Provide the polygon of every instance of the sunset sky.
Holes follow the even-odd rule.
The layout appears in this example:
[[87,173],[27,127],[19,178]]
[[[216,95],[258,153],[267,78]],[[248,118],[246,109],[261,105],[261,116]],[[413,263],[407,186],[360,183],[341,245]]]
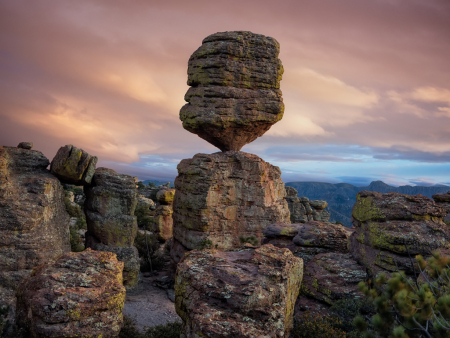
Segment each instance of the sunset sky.
[[20,141],[30,141],[51,160],[60,146],[70,143],[99,157],[99,164],[144,179],[173,180],[177,174],[176,167],[180,160],[198,153],[211,153],[219,150],[197,136],[183,130],[178,112],[185,102],[188,59],[207,35],[222,31],[247,30],[276,38],[281,46],[280,58],[285,68],[281,88],[286,108],[284,118],[263,136],[242,149],[280,167],[285,182],[298,181],[346,182],[361,186],[377,179],[395,185],[450,184],[450,0],[269,0],[186,1],[156,0],[103,1],[65,0],[1,0],[0,5],[0,145],[16,146]]

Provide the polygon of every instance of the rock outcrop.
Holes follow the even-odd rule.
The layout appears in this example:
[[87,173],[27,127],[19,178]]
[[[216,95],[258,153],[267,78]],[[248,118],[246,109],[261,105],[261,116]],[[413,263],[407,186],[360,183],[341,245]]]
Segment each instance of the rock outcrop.
[[432,197],[437,205],[443,208],[447,214],[450,214],[450,191],[446,193],[434,194]]
[[64,191],[59,181],[46,169],[50,161],[39,151],[10,147],[0,146],[0,287],[15,289],[21,280],[29,275],[32,268],[43,263],[52,261],[66,252],[70,251],[69,234],[69,216],[65,209],[64,198]]
[[42,265],[35,268],[31,277],[23,281],[17,292],[18,298],[17,316],[19,322],[28,327],[32,337],[74,337],[74,335],[81,337],[117,337],[123,322],[122,311],[125,298],[125,289],[122,284],[122,275],[123,263],[118,261],[113,253],[107,252],[99,252],[88,249],[79,253],[69,253],[61,257],[54,264]]
[[52,174],[59,178],[62,182],[72,184],[79,185],[90,184],[95,171],[95,167],[97,163],[98,159],[96,156],[92,156],[83,150],[71,145],[67,145],[60,148],[52,161],[50,170]]
[[302,276],[303,263],[301,259],[294,257],[289,250],[276,248],[271,245],[265,245],[255,250],[251,249],[242,251],[222,252],[215,250],[190,251],[178,266],[175,289],[176,295],[175,303],[177,312],[183,320],[182,338],[192,338],[201,336],[212,337],[288,337],[293,321],[293,312],[294,304],[298,294]]
[[352,230],[341,225],[327,222],[310,221],[306,223],[292,224],[275,223],[267,227],[264,232],[265,237],[263,243],[271,244],[277,247],[283,248],[287,248],[292,251],[294,255],[303,259],[306,265],[309,261],[317,255],[325,253],[348,253],[348,243]]
[[316,221],[329,222],[330,214],[325,209],[328,205],[326,201],[314,200],[310,200],[306,197],[297,197],[297,190],[291,187],[286,187],[286,196],[285,198],[288,204],[289,209],[290,213],[290,218],[292,223],[305,223],[312,220]]
[[174,238],[188,249],[216,248],[225,250],[240,246],[243,242],[250,241],[254,244],[259,244],[262,238],[264,229],[270,224],[277,222],[289,223],[289,211],[285,199],[285,188],[280,176],[280,169],[264,161],[255,155],[242,152],[229,151],[231,152],[208,154],[197,154],[191,159],[182,160],[178,166],[178,175],[175,181],[176,194],[175,194],[173,218],[174,222]]
[[175,189],[164,188],[158,191],[156,198],[158,202],[153,219],[153,232],[157,235],[159,242],[165,242],[173,237],[173,204],[175,193]]
[[280,47],[276,39],[244,31],[213,33],[204,39],[201,46],[190,57],[188,65],[188,85],[191,86],[184,98],[188,103],[180,110],[180,118],[185,129],[199,136],[223,151],[233,150],[238,151],[245,145],[253,141],[264,134],[271,126],[283,118],[284,106],[280,89],[280,82],[283,72],[283,66],[278,58]]
[[33,148],[33,143],[31,142],[20,142],[18,146],[16,147],[18,148],[30,150]]
[[443,222],[446,212],[431,199],[421,195],[406,195],[398,193],[383,193],[363,191],[357,194],[357,200],[353,208],[352,217],[355,230],[350,239],[350,250],[354,258],[361,264],[367,268],[370,275],[375,275],[381,272],[390,272],[402,270],[408,273],[413,273],[413,256],[420,254],[427,258],[434,249],[449,248],[450,232],[450,227]]
[[131,287],[135,286],[138,280],[139,266],[139,259],[137,250],[133,245],[137,230],[137,221],[134,213],[137,203],[137,191],[134,177],[128,175],[116,173],[114,170],[105,168],[98,168],[93,176],[91,185],[87,187],[85,191],[86,195],[85,208],[88,232],[86,234],[86,246],[96,250],[113,252],[117,254],[118,259],[125,263],[123,274],[125,287]]

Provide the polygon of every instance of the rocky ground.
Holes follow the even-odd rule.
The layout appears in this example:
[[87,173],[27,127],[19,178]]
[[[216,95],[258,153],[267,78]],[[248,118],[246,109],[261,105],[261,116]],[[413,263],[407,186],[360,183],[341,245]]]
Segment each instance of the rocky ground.
[[168,291],[164,289],[154,286],[153,283],[163,275],[160,274],[157,276],[148,277],[142,276],[138,285],[133,291],[127,291],[123,314],[131,317],[136,320],[137,326],[140,330],[144,331],[144,327],[150,327],[171,322],[181,322],[180,317],[176,314],[174,304],[168,297]]

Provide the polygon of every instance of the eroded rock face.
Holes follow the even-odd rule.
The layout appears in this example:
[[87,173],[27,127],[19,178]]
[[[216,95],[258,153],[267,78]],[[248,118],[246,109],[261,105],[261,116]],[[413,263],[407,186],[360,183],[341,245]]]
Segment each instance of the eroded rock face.
[[267,163],[255,155],[242,152],[232,152],[205,154],[197,154],[191,159],[182,160],[178,166],[178,176],[175,181],[176,194],[175,194],[173,218],[174,222],[174,238],[188,249],[199,249],[207,247],[222,249],[228,249],[240,246],[245,238],[253,238],[255,243],[260,243],[265,228],[270,224],[277,222],[289,223],[289,211],[284,197],[285,193],[284,184],[281,179],[279,168]]
[[15,289],[21,280],[29,275],[32,268],[43,263],[52,261],[66,252],[70,251],[69,234],[69,216],[65,209],[64,196],[64,191],[59,181],[46,169],[49,164],[48,159],[39,151],[0,146],[0,287]]
[[358,290],[358,283],[366,280],[367,274],[364,267],[358,264],[352,257],[350,253],[332,253],[317,254],[305,267],[305,271],[301,289],[302,295],[331,306],[334,301],[347,298],[356,298],[365,296]]
[[288,204],[290,212],[290,218],[292,223],[305,223],[312,220],[317,221],[328,222],[330,215],[327,210],[325,210],[328,204],[326,201],[314,200],[310,200],[306,197],[298,197],[296,188],[291,187],[286,187],[286,191],[287,195],[285,198]]
[[122,284],[122,275],[123,263],[117,260],[114,253],[94,251],[88,249],[82,252],[66,254],[52,264],[39,266],[34,270],[32,275],[21,284],[18,290],[18,302],[17,313],[18,321],[25,325],[30,329],[32,337],[72,337],[76,335],[82,337],[117,337],[123,322],[122,311],[125,298],[125,289]]
[[287,248],[292,251],[294,255],[303,259],[306,265],[315,255],[326,253],[349,253],[348,247],[349,241],[352,230],[341,225],[327,222],[310,221],[306,223],[290,224],[277,223],[269,226],[264,231],[265,237],[263,243],[268,243],[280,248]]
[[52,174],[59,178],[62,182],[72,184],[79,185],[90,184],[95,171],[95,167],[97,163],[98,159],[96,156],[92,156],[83,150],[71,145],[67,145],[60,148],[52,161],[50,170]]
[[157,235],[159,242],[165,242],[173,237],[173,209],[171,205],[161,205],[156,208],[155,213],[153,217],[153,232]]
[[245,145],[253,141],[264,134],[271,126],[283,118],[284,106],[280,89],[280,82],[283,72],[283,66],[278,58],[280,47],[276,39],[244,31],[213,33],[202,41],[202,45],[190,58],[188,65],[188,85],[191,86],[184,98],[188,103],[180,110],[180,118],[185,129],[199,136],[223,151],[233,150],[238,151]]
[[86,234],[86,246],[96,250],[109,251],[117,253],[119,259],[125,262],[124,274],[124,286],[129,287],[136,286],[139,269],[139,264],[134,263],[139,261],[137,251],[133,245],[137,230],[137,219],[134,213],[137,203],[137,191],[134,177],[128,175],[116,173],[114,170],[105,168],[98,168],[93,176],[92,183],[85,191],[86,195],[85,207],[88,232]]
[[352,211],[352,217],[355,230],[350,239],[350,250],[354,258],[368,269],[370,275],[375,275],[380,272],[390,272],[402,270],[408,273],[413,273],[412,261],[409,256],[413,257],[420,254],[426,257],[435,249],[449,248],[450,228],[442,220],[447,213],[430,198],[420,195],[406,195],[398,193],[383,193],[363,191],[358,193],[356,202]]
[[294,257],[289,250],[276,248],[271,245],[265,245],[255,250],[223,252],[215,250],[190,251],[178,266],[175,289],[176,295],[175,303],[177,312],[183,320],[182,337],[187,338],[203,336],[210,337],[288,337],[292,324],[294,304],[298,294],[303,272],[303,263],[301,259]]
[[432,197],[438,206],[442,207],[448,215],[449,213],[450,215],[450,191],[446,193],[436,194],[435,193]]

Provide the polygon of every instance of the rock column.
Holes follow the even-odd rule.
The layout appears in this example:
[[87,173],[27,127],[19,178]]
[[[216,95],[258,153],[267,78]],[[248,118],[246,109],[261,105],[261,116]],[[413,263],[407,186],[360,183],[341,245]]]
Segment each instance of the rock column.
[[95,250],[102,251],[107,251],[116,253],[119,260],[124,262],[123,281],[124,286],[129,288],[134,286],[138,283],[139,265],[139,259],[137,249],[133,245],[137,230],[137,220],[134,214],[137,202],[137,191],[134,177],[128,175],[116,173],[114,170],[105,168],[98,168],[93,176],[91,185],[86,187],[86,198],[85,205],[86,219],[88,230],[86,234],[86,246]]

